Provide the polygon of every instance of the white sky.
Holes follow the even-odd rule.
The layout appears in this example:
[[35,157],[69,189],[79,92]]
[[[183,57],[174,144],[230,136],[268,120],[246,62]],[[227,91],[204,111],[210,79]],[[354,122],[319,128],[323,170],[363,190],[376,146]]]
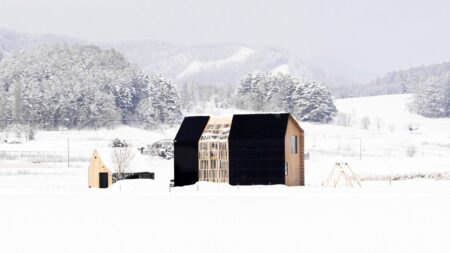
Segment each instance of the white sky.
[[424,64],[438,63],[450,60],[450,0],[444,0],[322,0],[275,0],[271,1],[257,0],[164,0],[158,1],[140,0],[0,0],[0,27],[35,33],[53,33],[69,35],[91,40],[106,42],[128,40],[159,40],[188,45],[193,44],[223,42],[240,42],[256,45],[272,45],[284,47],[307,59],[318,57],[332,58],[369,72],[377,73]]

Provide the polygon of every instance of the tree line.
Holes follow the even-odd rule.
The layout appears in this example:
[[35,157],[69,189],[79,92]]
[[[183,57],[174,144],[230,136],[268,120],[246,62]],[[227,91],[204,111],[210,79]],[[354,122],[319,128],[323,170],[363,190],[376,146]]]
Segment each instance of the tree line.
[[312,80],[301,80],[287,74],[251,73],[243,77],[239,83],[227,87],[187,84],[176,85],[169,80],[159,75],[148,75],[130,63],[119,53],[113,49],[105,50],[95,46],[57,44],[48,46],[42,46],[33,50],[16,52],[0,61],[0,127],[16,124],[28,125],[41,129],[56,129],[61,128],[74,129],[107,127],[119,124],[126,124],[149,128],[177,124],[182,120],[183,112],[194,111],[203,102],[211,102],[221,108],[236,108],[260,112],[286,111],[292,113],[301,120],[317,122],[328,122],[337,114],[332,97],[324,85]]

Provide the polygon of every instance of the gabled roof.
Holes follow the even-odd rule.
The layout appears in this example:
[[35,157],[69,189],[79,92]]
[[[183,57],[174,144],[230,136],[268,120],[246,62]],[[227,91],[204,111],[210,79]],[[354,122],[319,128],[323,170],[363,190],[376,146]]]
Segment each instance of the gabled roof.
[[244,140],[261,139],[284,139],[287,127],[288,120],[290,115],[289,113],[282,113],[278,114],[237,114],[233,116],[232,124],[229,139],[231,140],[246,139]]
[[[130,162],[128,171],[131,172],[144,172],[153,171],[151,167],[150,169],[150,164],[147,157],[143,156],[138,150],[132,149],[133,158],[132,158]],[[112,173],[115,173],[115,166],[113,156],[114,158],[114,151],[122,148],[96,148],[97,153],[101,160]]]
[[301,127],[298,122],[292,114],[289,114],[289,117],[292,121],[295,126],[302,132],[304,132],[304,131]]
[[191,116],[189,117],[185,117],[181,125],[175,138],[175,142],[198,142],[199,139],[202,134],[205,127],[210,117],[208,116]]
[[[288,113],[260,113],[258,114],[236,114],[232,116],[231,128],[229,136],[229,140],[236,139],[245,139],[249,140],[254,139],[279,139],[284,138],[286,132],[288,120],[291,119],[296,127],[303,131],[294,117]],[[203,132],[206,126],[215,120],[222,122],[226,117],[193,116],[192,116],[185,117],[181,125],[175,138],[175,142],[193,142],[197,143]]]
[[206,125],[200,138],[200,141],[212,141],[227,140],[228,138],[231,126],[232,117],[230,116],[226,116],[228,117],[211,117]]

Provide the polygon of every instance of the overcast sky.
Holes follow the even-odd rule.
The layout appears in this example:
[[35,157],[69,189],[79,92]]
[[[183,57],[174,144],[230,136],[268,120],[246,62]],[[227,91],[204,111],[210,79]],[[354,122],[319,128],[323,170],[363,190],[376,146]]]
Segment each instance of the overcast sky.
[[158,1],[140,0],[0,0],[0,27],[35,33],[53,33],[70,35],[90,40],[106,42],[128,40],[160,40],[186,45],[202,43],[229,42],[241,42],[253,45],[272,45],[284,47],[306,59],[321,57],[335,59],[366,71],[377,73],[424,64],[438,63],[450,60],[450,0],[444,0],[333,0],[313,0],[309,1],[293,0],[164,0]]

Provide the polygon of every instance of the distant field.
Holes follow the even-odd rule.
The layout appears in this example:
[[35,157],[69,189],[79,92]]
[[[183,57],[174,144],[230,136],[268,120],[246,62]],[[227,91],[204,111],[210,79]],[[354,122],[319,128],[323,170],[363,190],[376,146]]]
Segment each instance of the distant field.
[[8,163],[4,162],[0,162],[0,169],[9,168],[47,168],[48,166],[48,164],[39,163],[35,163],[17,162],[12,163],[10,162]]
[[[428,119],[409,112],[407,105],[411,99],[411,95],[389,95],[374,97],[339,99],[336,103],[340,115],[344,114],[347,118],[344,126],[338,120],[333,124],[324,125],[299,122],[305,131],[305,150],[309,159],[306,164],[306,184],[317,185],[337,161],[345,161],[350,163],[358,173],[367,178],[394,175],[406,175],[410,173],[430,173],[450,171],[450,119]],[[55,168],[66,168],[68,158],[72,168],[78,164],[88,163],[94,149],[108,146],[114,138],[124,139],[136,148],[150,144],[161,139],[173,139],[178,128],[172,128],[161,130],[145,130],[124,126],[113,129],[108,129],[76,131],[37,131],[35,140],[20,144],[0,144],[0,168],[42,168],[46,167]],[[170,178],[172,173],[172,163],[160,165],[157,159],[154,165],[164,173],[164,177]],[[361,121],[365,116],[370,123],[364,128]],[[229,109],[217,114],[232,113]]]

